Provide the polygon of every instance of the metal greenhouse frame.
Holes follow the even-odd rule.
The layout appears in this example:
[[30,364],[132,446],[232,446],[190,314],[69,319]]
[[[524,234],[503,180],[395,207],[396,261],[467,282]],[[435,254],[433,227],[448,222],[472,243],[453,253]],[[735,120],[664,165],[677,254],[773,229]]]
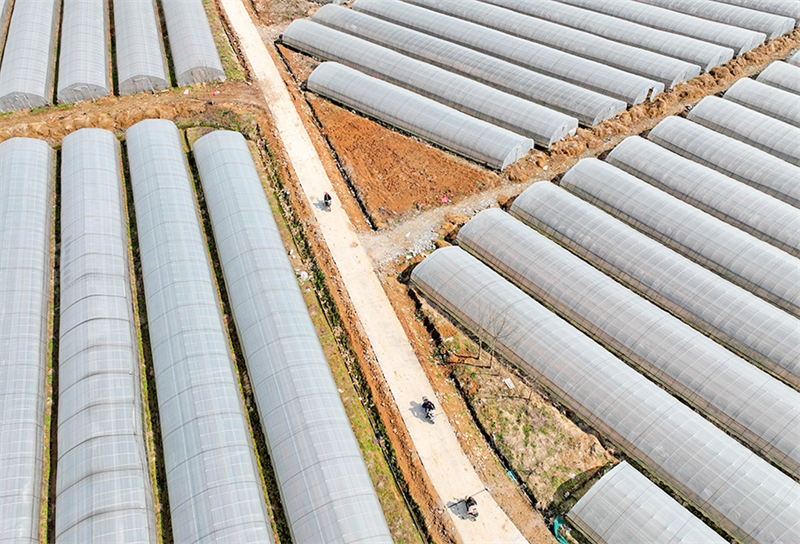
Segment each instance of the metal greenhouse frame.
[[307,81],[308,89],[339,103],[479,162],[501,170],[523,157],[534,145],[533,140],[514,133],[387,82],[366,75],[353,69],[334,62],[325,62],[316,68]]
[[794,126],[800,129],[800,95],[747,78],[742,78],[729,88],[725,93],[723,97],[727,100],[731,101]]
[[356,0],[352,6],[353,10],[360,11],[381,19],[462,45],[492,56],[600,93],[624,101],[630,105],[638,104],[663,92],[664,87],[662,83],[606,65],[514,36],[477,24],[396,0]]
[[631,0],[557,0],[563,3],[595,11],[673,33],[692,37],[697,39],[731,48],[737,56],[757,47],[767,39],[764,33],[712,21]]
[[794,126],[731,101],[714,96],[707,96],[692,108],[689,114],[688,119],[722,134],[726,135],[769,153],[796,166],[800,166],[800,128]]
[[114,12],[115,51],[119,94],[126,94],[163,89],[169,86],[169,77],[166,66],[159,25],[153,0],[112,0]]
[[284,508],[294,542],[353,542],[392,543],[392,538],[320,343],[276,225],[245,139],[238,132],[216,131],[198,139],[193,147],[236,326],[240,336],[245,358]]
[[763,83],[791,92],[795,94],[800,94],[800,65],[796,65],[788,62],[773,62],[757,76],[756,80]]
[[699,66],[705,71],[731,60],[735,54],[733,49],[679,34],[667,32],[615,17],[550,0],[539,0],[532,2],[525,0],[481,0],[488,3],[534,17],[577,29],[615,41],[684,61]]
[[599,479],[567,513],[566,518],[595,543],[662,542],[673,544],[724,544],[726,541],[624,460]]
[[551,310],[681,398],[696,410],[747,445],[796,477],[800,477],[800,393],[780,382],[633,292],[562,247],[499,209],[488,209],[474,216],[458,233],[458,244]]
[[61,232],[58,427],[58,456],[56,478],[55,542],[114,542],[149,544],[157,541],[148,458],[145,448],[145,427],[140,386],[139,360],[128,263],[128,242],[123,200],[119,143],[113,132],[85,127],[63,138],[61,157]]
[[683,320],[691,324],[795,387],[800,389],[800,321],[781,310],[680,255],[577,197],[549,183],[535,183],[513,202],[511,213],[614,278]]
[[108,39],[108,9],[107,0],[66,0],[63,5],[60,33],[57,97],[58,102],[73,102],[98,98],[112,94],[112,90],[109,66],[110,54]]
[[656,143],[682,156],[709,167],[737,180],[747,184],[800,209],[800,184],[796,183],[800,176],[800,168],[754,147],[677,116],[670,116],[663,120],[649,132],[647,139]]
[[178,85],[185,85],[220,80],[225,80],[225,74],[215,44],[202,0],[161,0],[161,5],[166,23],[172,60]]
[[436,251],[414,268],[411,277],[412,284],[435,304],[550,391],[553,397],[647,468],[720,526],[738,539],[766,543],[795,541],[800,539],[800,485],[618,359],[460,248],[446,247]]
[[565,173],[559,184],[564,188],[687,257],[798,317],[800,311],[800,261],[775,247],[700,210],[609,164],[593,158],[580,161]]
[[5,112],[20,109],[44,106],[52,102],[52,82],[57,22],[60,2],[56,0],[15,1],[0,67],[0,111]]
[[795,256],[800,258],[800,211],[790,205],[712,169],[683,157],[648,140],[635,136],[626,139],[614,148],[606,158],[607,162],[696,207]]
[[465,77],[405,56],[391,50],[308,20],[298,19],[291,23],[283,33],[281,39],[285,44],[325,60],[333,60],[435,100],[449,106],[532,139],[538,144],[546,147],[575,131],[578,123],[576,119],[493,88]]
[[773,39],[793,29],[795,25],[795,20],[791,18],[710,0],[636,0],[644,3],[653,5],[711,20],[720,22],[765,33],[768,39]]
[[53,152],[45,141],[28,138],[12,138],[0,143],[0,415],[0,534],[5,542],[32,544],[39,541],[40,492],[42,479],[46,368],[48,364],[48,332],[51,270],[51,195],[54,173]]
[[150,341],[159,409],[165,468],[174,540],[180,544],[188,544],[207,539],[233,543],[272,542],[272,530],[267,512],[253,445],[223,322],[202,229],[196,211],[196,202],[179,131],[171,120],[149,119],[135,124],[126,131],[128,156],[135,208]]
[[403,0],[408,3],[483,25],[522,38],[602,63],[657,81],[671,88],[698,75],[701,71],[700,66],[617,42],[568,27],[528,16],[509,10],[474,0]]
[[508,93],[576,118],[585,126],[593,126],[624,111],[627,106],[625,102],[519,66],[463,46],[336,5],[325,5],[312,16],[313,21],[393,50],[397,52],[480,82]]

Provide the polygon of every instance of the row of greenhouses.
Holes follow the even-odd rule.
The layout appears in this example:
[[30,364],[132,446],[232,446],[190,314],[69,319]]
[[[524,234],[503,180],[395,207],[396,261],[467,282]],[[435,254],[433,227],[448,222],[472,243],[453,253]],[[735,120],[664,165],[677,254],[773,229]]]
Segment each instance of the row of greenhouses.
[[[142,395],[142,345],[150,353],[166,482],[172,535],[175,542],[272,542],[273,526],[220,302],[182,136],[172,121],[150,119],[128,128],[125,143],[133,201],[126,204],[121,146],[113,132],[85,128],[63,138],[60,166],[60,249],[52,248],[52,196],[56,171],[53,150],[41,140],[13,138],[0,145],[0,341],[3,414],[0,424],[0,532],[15,542],[38,542],[43,479],[46,390],[51,297],[56,308],[54,364],[57,406],[52,421],[58,440],[52,444],[55,484],[54,534],[56,542],[156,542],[158,537],[147,440],[149,414]],[[296,542],[391,542],[391,535],[274,220],[246,139],[236,132],[216,131],[197,139],[192,150],[210,221],[224,281],[289,530]],[[146,326],[137,330],[132,294],[129,244],[138,249]],[[56,293],[52,293],[53,253],[59,264]],[[129,240],[128,214],[135,218],[135,239]]]
[[[309,89],[338,103],[401,130],[499,170],[519,154],[519,142],[509,138],[498,140],[499,156],[486,156],[488,130],[480,123],[470,127],[460,120],[429,127],[424,117],[434,109],[447,119],[463,119],[456,111],[511,131],[545,148],[575,131],[578,125],[594,126],[703,72],[728,61],[795,27],[794,18],[756,11],[755,24],[736,19],[741,7],[722,5],[718,14],[692,15],[673,9],[632,2],[636,9],[591,0],[530,2],[517,0],[355,0],[350,9],[337,5],[325,5],[308,20],[295,20],[280,36],[281,43],[311,56],[343,65],[351,70],[320,66],[307,81]],[[364,73],[356,86],[352,69]]]
[[[3,6],[2,30],[7,29],[0,64],[0,111],[8,111],[49,105],[55,100],[60,103],[100,98],[114,93],[125,94],[167,88],[170,84],[170,72],[161,35],[162,15],[168,34],[169,53],[175,81],[179,86],[225,78],[202,0],[161,0],[161,13],[152,0],[78,0],[61,3],[55,0],[25,1],[10,2],[6,0]],[[113,23],[113,48],[109,29]],[[112,81],[112,72],[116,73],[116,81]]]
[[[559,403],[598,432],[731,536],[743,541],[767,543],[796,541],[800,536],[800,484],[728,433],[617,357],[542,304],[460,247],[440,248],[413,269],[411,282],[425,297],[544,388]],[[693,381],[694,361],[684,369],[686,384]],[[784,390],[790,401],[799,393],[773,381]],[[595,313],[614,311],[614,306],[603,304]],[[768,432],[777,436],[788,430],[775,428]],[[717,387],[722,389],[727,378],[720,378]],[[681,346],[672,344],[670,353],[676,353]],[[628,329],[621,334],[635,335],[636,331]]]
[[[619,448],[634,467],[624,462],[597,480],[565,515],[570,525],[594,542],[713,542],[720,538],[678,503],[690,504],[719,530],[747,542],[792,542],[800,539],[800,213],[795,199],[800,170],[791,159],[797,148],[796,126],[781,117],[788,117],[796,96],[759,79],[739,81],[723,98],[705,98],[684,117],[668,117],[645,137],[629,137],[612,150],[603,161],[584,158],[566,172],[557,183],[537,182],[515,199],[508,213],[495,208],[478,213],[458,231],[458,247],[439,249],[414,268],[410,282],[431,304],[546,389],[554,399]],[[677,502],[652,482],[668,487]]]

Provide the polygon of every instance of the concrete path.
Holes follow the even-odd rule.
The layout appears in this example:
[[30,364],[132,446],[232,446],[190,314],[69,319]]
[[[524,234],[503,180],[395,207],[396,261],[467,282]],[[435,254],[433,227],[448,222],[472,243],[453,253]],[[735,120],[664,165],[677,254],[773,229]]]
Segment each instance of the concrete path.
[[[421,419],[417,406],[423,396],[435,399],[434,392],[384,291],[373,271],[372,263],[360,243],[356,232],[344,210],[335,201],[331,211],[325,211],[317,205],[326,191],[335,194],[315,148],[296,110],[279,72],[260,37],[241,0],[220,0],[240,41],[241,47],[262,90],[277,129],[344,283],[359,319],[366,333],[427,474],[442,500],[447,504],[480,492],[484,486],[460,446],[448,420],[440,416],[434,425]],[[476,521],[461,520],[453,508],[448,509],[461,541],[468,543],[523,543],[525,539],[487,491],[476,495],[480,515]]]

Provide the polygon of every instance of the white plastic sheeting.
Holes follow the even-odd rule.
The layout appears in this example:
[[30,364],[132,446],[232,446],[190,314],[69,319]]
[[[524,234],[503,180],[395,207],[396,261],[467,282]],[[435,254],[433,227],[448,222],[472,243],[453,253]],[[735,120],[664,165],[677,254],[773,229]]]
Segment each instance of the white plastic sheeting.
[[154,0],[113,0],[116,59],[119,93],[125,94],[162,89],[169,86],[169,77],[167,73],[158,20],[156,16]]
[[776,87],[771,86],[748,78],[743,78],[738,81],[725,92],[724,98],[794,126],[800,129],[800,96]]
[[202,0],[160,0],[166,23],[171,56],[178,85],[187,85],[225,79],[225,74],[216,48]]
[[670,116],[663,120],[649,132],[648,139],[672,151],[756,188],[800,209],[800,168],[776,157],[768,153],[680,117]]
[[236,326],[239,332],[249,374],[289,525],[294,542],[346,543],[351,542],[391,543],[392,539],[319,340],[276,225],[245,139],[236,132],[216,131],[197,140],[193,147]]
[[488,3],[516,11],[534,17],[571,27],[616,41],[685,61],[699,66],[706,71],[733,58],[734,54],[733,49],[678,34],[667,32],[622,19],[549,0],[539,0],[532,2],[525,0],[481,0]]
[[598,480],[581,498],[566,515],[567,519],[593,542],[599,544],[617,544],[639,542],[679,544],[722,544],[727,542],[666,493],[627,463],[623,461]]
[[157,542],[148,459],[146,451],[136,332],[133,315],[128,256],[127,228],[123,206],[119,143],[113,133],[100,129],[84,128],[65,137],[62,144],[61,178],[60,340],[59,344],[58,453],[56,478],[55,539],[57,543],[117,542],[145,544]]
[[565,173],[561,180],[561,186],[669,247],[796,316],[800,317],[800,261],[784,252],[688,204],[609,164],[593,158],[583,159]]
[[58,12],[60,3],[56,0],[26,0],[15,2],[0,66],[0,111],[5,111],[44,106],[51,103],[54,56]]
[[516,12],[473,0],[405,0],[406,2],[473,22],[522,38],[602,63],[661,82],[668,88],[694,77],[700,73],[701,68],[697,65],[596,36],[586,32],[521,14]]
[[220,309],[201,227],[196,211],[196,202],[178,129],[171,121],[150,118],[135,124],[126,131],[127,145],[135,208],[152,356],[159,409],[165,468],[174,541],[178,543],[215,542],[237,543],[272,542],[272,531],[266,510],[261,481]]
[[795,25],[794,19],[782,16],[709,0],[636,0],[641,2],[666,8],[671,10],[689,14],[699,17],[765,33],[769,39],[775,38],[791,30]]
[[674,33],[688,36],[711,43],[715,43],[733,49],[737,56],[753,49],[765,41],[766,34],[700,18],[650,5],[644,4],[631,0],[557,0],[563,3],[584,8],[631,21],[654,28]]
[[800,167],[800,129],[784,122],[736,103],[714,96],[708,96],[695,105],[688,115],[688,119],[722,134],[729,136],[773,155]]
[[484,26],[405,3],[398,0],[356,0],[351,7],[355,10],[474,49],[492,56],[624,101],[630,105],[635,105],[662,92],[664,84],[628,72],[495,30]]
[[800,94],[800,66],[784,62],[773,62],[757,76],[756,80],[763,83],[791,92],[796,94]]
[[313,21],[383,46],[408,56],[448,70],[576,118],[584,125],[593,126],[626,110],[625,102],[595,92],[444,40],[339,6],[327,5],[318,10],[312,17]]
[[739,539],[765,543],[792,542],[800,539],[800,485],[618,359],[460,248],[448,247],[437,250],[414,268],[410,281],[436,305],[449,313],[460,323],[549,390],[556,399],[645,466],[723,528]]
[[680,156],[650,141],[635,136],[628,138],[618,145],[606,158],[607,162],[691,204],[696,207],[793,255],[800,258],[800,211],[790,205],[705,166]]
[[382,79],[519,134],[532,138],[537,144],[548,146],[577,129],[577,119],[503,92],[483,84],[412,58],[407,57],[391,50],[313,22],[301,19],[293,21],[282,34],[282,41],[288,45],[323,59],[337,61],[375,77]]
[[498,209],[489,209],[477,214],[458,232],[458,243],[537,300],[665,387],[755,451],[760,453],[795,476],[800,475],[800,393],[781,383],[702,334],[628,289],[557,244]]
[[326,62],[317,67],[306,82],[310,90],[349,107],[472,159],[502,170],[526,154],[534,146],[532,140],[461,112],[432,100],[386,82],[366,75],[338,63]]
[[57,98],[59,102],[72,102],[97,98],[111,94],[111,79],[109,70],[108,17],[107,0],[64,0],[63,7],[60,34]]
[[577,197],[549,183],[535,183],[514,201],[511,211],[514,215],[632,289],[796,387],[800,387],[800,321],[781,310],[680,255]]
[[800,22],[800,4],[795,0],[715,0],[715,1],[743,7],[765,12],[786,16],[794,19],[796,24]]
[[786,59],[786,62],[791,65],[796,66],[800,66],[800,51],[796,51],[796,52]]
[[14,0],[0,0],[0,52],[2,52],[3,45],[5,41],[7,27],[11,13],[11,7]]
[[51,269],[50,249],[51,227],[51,195],[53,172],[53,152],[45,141],[26,138],[12,138],[0,143],[0,415],[0,542],[7,544],[35,544],[39,542],[40,498],[43,464],[43,446],[45,399],[45,373],[48,362],[48,324]]

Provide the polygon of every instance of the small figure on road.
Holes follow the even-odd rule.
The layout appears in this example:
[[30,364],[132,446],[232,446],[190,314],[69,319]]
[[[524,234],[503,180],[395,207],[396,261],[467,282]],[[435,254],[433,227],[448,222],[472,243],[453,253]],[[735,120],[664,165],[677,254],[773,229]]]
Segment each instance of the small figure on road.
[[423,397],[422,401],[423,401],[421,405],[424,411],[426,419],[432,423],[434,419],[434,414],[435,408],[434,404],[426,397]]
[[478,515],[477,502],[472,496],[468,496],[464,501],[468,517],[469,516],[472,520],[477,519]]
[[325,192],[323,200],[324,201],[324,205],[326,209],[330,209],[331,205],[332,198],[328,192]]

